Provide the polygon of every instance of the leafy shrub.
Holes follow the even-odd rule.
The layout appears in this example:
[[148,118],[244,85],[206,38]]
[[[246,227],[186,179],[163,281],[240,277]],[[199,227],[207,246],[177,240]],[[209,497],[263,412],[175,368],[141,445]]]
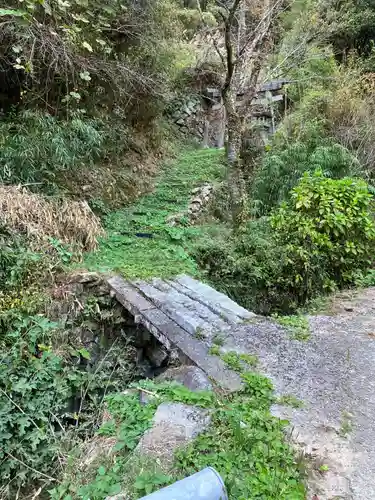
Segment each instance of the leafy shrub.
[[272,216],[271,224],[279,239],[286,247],[288,254],[288,264],[284,270],[285,282],[291,286],[302,300],[306,300],[317,287],[321,290],[354,283],[360,273],[369,267],[375,244],[375,227],[371,212],[371,202],[372,198],[365,181],[348,178],[336,180],[324,177],[319,169],[313,174],[306,173],[300,182],[293,190],[290,202],[281,206]]
[[291,200],[274,211],[271,217],[250,222],[244,232],[236,235],[226,245],[213,243],[197,249],[196,258],[212,282],[246,307],[264,314],[274,311],[291,312],[311,298],[334,288],[354,283],[370,265],[375,242],[375,226],[371,214],[371,196],[365,182],[351,178],[337,179],[326,178],[320,170],[312,174],[306,173],[299,183],[291,192]]
[[295,142],[277,147],[267,152],[253,182],[252,195],[255,213],[266,214],[274,207],[287,198],[290,191],[305,171],[312,172],[319,168],[325,177],[339,178],[349,175],[359,170],[358,160],[343,146],[329,143],[318,145],[310,138],[309,142]]
[[318,146],[328,140],[340,144],[357,157],[361,165],[361,173],[373,177],[374,153],[373,142],[374,144],[375,130],[373,122],[374,107],[373,103],[374,81],[373,75],[364,73],[363,69],[354,58],[351,58],[347,67],[337,70],[334,78],[328,80],[325,85],[314,86],[305,90],[299,102],[295,104],[295,108],[284,120],[277,134],[279,143],[281,138],[285,147],[291,139],[311,143],[313,139]]
[[359,276],[356,282],[356,285],[360,287],[371,287],[375,286],[375,269],[369,269],[368,272],[361,276]]
[[1,146],[0,159],[0,179],[2,183],[9,184],[42,183],[48,191],[54,191],[56,184],[56,176],[59,172],[76,168],[86,163],[91,164],[100,157],[104,138],[103,132],[100,128],[100,123],[90,119],[76,118],[69,120],[60,120],[50,115],[37,112],[25,111],[0,123],[0,142]]
[[0,369],[0,459],[2,463],[0,478],[2,486],[1,496],[13,498],[11,492],[33,480],[39,480],[51,469],[58,454],[58,440],[63,438],[64,434],[59,417],[65,410],[69,398],[74,395],[78,387],[82,385],[85,373],[65,364],[62,358],[53,353],[49,347],[51,335],[57,325],[40,316],[20,318],[0,341],[3,356]]
[[[337,52],[324,46],[325,35],[332,29],[337,30],[338,26],[347,24],[347,13],[343,19],[332,5],[327,7],[330,19],[320,17],[322,13],[312,3],[298,2],[285,16],[290,18],[292,30],[287,33],[280,48],[279,58],[289,67],[288,75],[293,82],[286,91],[290,101],[289,112],[280,125],[273,142],[273,149],[278,157],[280,150],[288,150],[291,144],[296,142],[311,145],[314,141],[316,146],[326,146],[327,142],[340,144],[359,159],[361,165],[353,163],[351,170],[343,175],[361,174],[366,178],[373,178],[375,128],[373,126],[373,100],[374,79],[372,73],[367,73],[362,60],[358,59],[357,54],[345,55],[345,66],[340,66],[337,61]],[[287,56],[296,45],[297,49],[290,61]],[[313,34],[306,43],[306,33],[311,30]],[[350,11],[353,3],[349,1],[345,7]],[[338,39],[334,42],[340,44],[344,40]],[[325,166],[320,165],[323,171]]]
[[[23,234],[15,232],[4,224],[0,229],[0,339],[12,332],[14,322],[25,315],[34,315],[39,312],[46,301],[45,291],[41,289],[49,283],[51,278],[49,273],[52,266],[52,256],[31,250],[29,241]],[[57,265],[57,256],[53,257],[53,264]]]
[[6,118],[0,121],[0,183],[8,185],[25,185],[29,191],[78,199],[94,200],[91,205],[99,211],[105,211],[108,206],[122,206],[127,202],[149,188],[155,168],[155,154],[166,152],[164,147],[169,130],[162,121],[149,126],[147,132],[143,130],[130,136],[130,127],[115,114],[109,118],[95,119],[89,118],[83,114],[69,114],[68,118],[62,119],[37,111],[28,110]]
[[281,275],[284,263],[288,257],[283,246],[278,244],[268,219],[264,217],[255,221],[251,221],[243,232],[232,237],[226,243],[213,241],[196,249],[195,258],[212,283],[245,307],[261,314],[269,314],[272,310],[292,311],[297,305],[292,294],[278,286],[277,279]]
[[[293,68],[293,65],[288,73],[290,78],[294,83],[288,87],[288,97],[295,103],[305,101],[308,93],[318,93],[322,94],[328,90],[332,80],[338,76],[339,71],[339,67],[335,60],[333,52],[330,48],[321,46],[317,47],[312,44],[303,43],[299,49],[301,53],[295,55],[299,58]],[[301,28],[297,25],[296,29],[299,30]],[[315,33],[314,35],[319,37],[319,34]],[[281,49],[281,54],[284,52]]]
[[[84,307],[79,314],[72,313],[65,322],[64,331],[59,323],[52,322],[41,314],[23,315],[24,304],[15,301],[12,314],[8,314],[6,325],[0,331],[0,345],[2,356],[0,367],[0,459],[2,466],[0,473],[0,482],[4,487],[0,491],[0,498],[14,498],[17,490],[30,490],[30,486],[38,487],[38,482],[46,479],[45,475],[56,478],[60,475],[65,456],[81,439],[91,437],[102,417],[103,408],[102,403],[105,393],[112,391],[122,391],[137,374],[135,351],[130,343],[115,339],[109,344],[119,317],[104,306],[104,298],[89,295],[86,304],[80,296]],[[94,342],[88,343],[81,337],[88,328],[108,341],[103,349]],[[35,295],[31,295],[28,307],[36,309]],[[0,294],[0,306],[4,302]],[[124,430],[123,439],[127,439]]]
[[21,286],[10,290],[5,289],[0,291],[0,338],[7,335],[14,327],[14,322],[19,320],[21,317],[35,315],[41,311],[47,300],[46,294],[36,287],[29,287],[25,288]]
[[300,500],[305,498],[305,492],[298,473],[296,463],[290,448],[284,441],[283,428],[286,422],[272,417],[269,408],[273,398],[273,387],[268,379],[255,373],[244,373],[242,377],[244,382],[244,392],[228,401],[213,413],[212,424],[208,430],[200,435],[190,444],[176,453],[177,466],[185,476],[209,466],[214,467],[224,479],[229,499],[243,500],[253,498],[286,500],[291,499]]
[[8,291],[15,287],[18,287],[23,284],[32,271],[36,269],[40,260],[40,255],[29,251],[26,239],[20,235],[12,231],[5,225],[0,228],[0,288],[1,292]]
[[328,39],[332,45],[335,53],[344,60],[347,53],[355,50],[361,57],[370,59],[373,52],[373,42],[375,34],[374,28],[375,16],[375,10],[372,2],[368,0],[359,1],[347,0],[341,4],[330,1],[324,4],[319,4],[318,11],[320,18],[325,24],[325,28]]
[[62,4],[59,0],[51,0],[48,4],[42,4],[37,0],[31,0],[22,4],[22,10],[17,10],[20,6],[18,1],[10,0],[8,7],[13,8],[2,13],[8,17],[2,32],[2,45],[14,50],[2,50],[3,72],[7,73],[6,81],[14,79],[12,90],[16,95],[15,101],[50,110],[55,113],[85,103],[92,109],[100,107],[112,111],[114,102],[131,111],[131,118],[137,118],[137,108],[148,103],[150,109],[163,100],[159,97],[170,90],[168,85],[173,77],[178,53],[178,44],[183,42],[183,26],[178,17],[179,10],[174,2],[167,0],[145,1],[140,9],[136,3],[109,0],[104,9],[98,2]]

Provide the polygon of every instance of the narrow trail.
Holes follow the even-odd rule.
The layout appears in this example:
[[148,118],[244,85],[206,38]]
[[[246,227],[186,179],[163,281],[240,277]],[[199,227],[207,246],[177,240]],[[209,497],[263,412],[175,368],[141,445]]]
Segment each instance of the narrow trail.
[[310,499],[319,500],[373,500],[375,496],[375,297],[375,287],[349,294],[339,295],[334,301],[329,315],[318,315],[309,317],[311,333],[308,341],[294,340],[280,328],[267,322],[251,325],[245,329],[234,329],[226,340],[224,348],[259,355],[262,371],[271,378],[279,395],[292,395],[304,404],[300,409],[278,405],[274,407],[274,414],[291,422],[292,438],[301,448],[306,456],[309,470]]
[[192,189],[205,183],[218,183],[223,179],[224,169],[221,159],[222,152],[216,149],[197,150],[192,149],[183,151],[174,160],[165,164],[156,180],[154,190],[140,198],[128,208],[111,213],[105,218],[105,228],[108,236],[101,240],[98,251],[87,255],[84,263],[87,269],[107,272],[116,271],[129,278],[166,277],[184,273],[195,276],[199,274],[196,263],[190,256],[189,251],[199,239],[210,238],[210,231],[220,231],[220,226],[191,226],[182,224],[174,228],[168,222],[168,217],[181,213],[187,209]]

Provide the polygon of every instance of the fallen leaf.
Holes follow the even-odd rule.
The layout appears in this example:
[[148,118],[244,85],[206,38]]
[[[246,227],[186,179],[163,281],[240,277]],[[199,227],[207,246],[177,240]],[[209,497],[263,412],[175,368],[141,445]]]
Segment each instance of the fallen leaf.
[[93,50],[91,46],[88,42],[84,41],[82,44],[82,46],[88,50],[89,52],[93,52]]

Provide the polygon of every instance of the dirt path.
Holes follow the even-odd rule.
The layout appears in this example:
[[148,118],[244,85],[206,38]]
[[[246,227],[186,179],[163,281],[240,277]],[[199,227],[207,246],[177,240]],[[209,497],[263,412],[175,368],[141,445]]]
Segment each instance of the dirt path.
[[316,500],[350,499],[355,500],[375,500],[375,288],[369,288],[356,293],[337,296],[330,308],[331,315],[318,315],[310,317],[311,337],[308,341],[294,340],[279,327],[268,322],[257,322],[233,331],[225,343],[225,348],[259,355],[263,371],[272,379],[279,395],[291,394],[303,402],[303,407],[298,409],[278,405],[274,407],[275,414],[290,420],[292,424],[292,435],[294,440],[302,445],[308,464],[310,489],[309,498]]

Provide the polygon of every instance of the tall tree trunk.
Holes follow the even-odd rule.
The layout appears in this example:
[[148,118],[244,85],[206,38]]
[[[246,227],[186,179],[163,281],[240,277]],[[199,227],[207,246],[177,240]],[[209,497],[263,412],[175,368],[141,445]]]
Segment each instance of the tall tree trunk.
[[236,93],[231,88],[223,92],[223,100],[225,108],[226,122],[228,137],[226,148],[227,165],[234,166],[240,162],[240,156],[242,136],[242,131],[243,125],[242,120],[236,109]]
[[[250,117],[249,108],[254,95],[261,67],[269,51],[269,37],[275,13],[280,0],[264,0],[264,5],[258,13],[258,7],[244,0],[231,0],[227,8],[226,14],[221,14],[223,21],[222,27],[225,45],[225,56],[219,49],[217,43],[213,41],[216,50],[226,71],[225,80],[222,89],[222,95],[226,112],[226,122],[228,134],[228,140],[226,150],[228,169],[228,180],[234,225],[238,227],[246,216],[247,199],[246,190],[240,156],[246,118]],[[236,107],[236,98],[237,90],[245,90],[245,100],[242,111]],[[248,17],[253,25],[247,26]]]
[[228,90],[223,97],[226,114],[226,119],[228,136],[228,140],[226,146],[226,154],[228,169],[227,175],[230,201],[233,225],[236,229],[242,224],[246,211],[247,199],[246,192],[246,188],[243,177],[241,161],[240,157],[242,144],[244,121],[236,109],[236,93],[230,90]]
[[221,149],[222,148],[223,148],[225,144],[226,130],[226,110],[222,99],[221,99],[220,120],[220,124],[218,133],[217,138],[217,148]]

